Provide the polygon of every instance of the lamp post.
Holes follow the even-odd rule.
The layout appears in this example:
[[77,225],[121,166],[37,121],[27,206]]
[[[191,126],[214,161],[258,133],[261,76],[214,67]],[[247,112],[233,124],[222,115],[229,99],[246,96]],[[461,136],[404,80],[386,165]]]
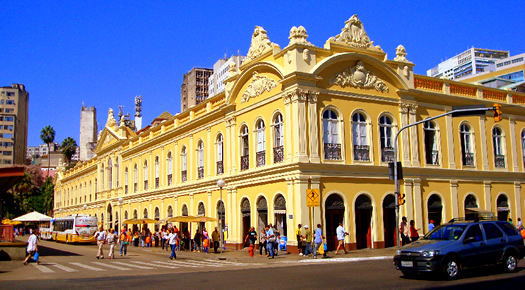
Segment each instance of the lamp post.
[[[219,219],[220,235],[220,239],[221,255],[222,253],[224,248],[223,243],[223,224],[220,212],[219,213]],[[220,201],[224,208],[225,210],[224,204],[222,198],[222,189],[225,185],[225,181],[223,179],[219,179],[217,182],[217,185],[220,189]]]
[[[123,221],[122,218],[122,205],[123,199],[121,196],[118,200],[119,206],[119,224],[120,222],[119,226],[121,226]],[[120,231],[120,228],[117,227],[117,231]]]

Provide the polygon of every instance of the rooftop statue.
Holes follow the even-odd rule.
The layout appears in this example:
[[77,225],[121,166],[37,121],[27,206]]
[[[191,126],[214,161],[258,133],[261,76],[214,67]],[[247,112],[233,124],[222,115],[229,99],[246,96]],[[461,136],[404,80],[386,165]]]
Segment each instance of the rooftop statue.
[[251,45],[246,58],[243,62],[243,64],[255,59],[259,57],[267,51],[278,45],[270,41],[264,28],[260,26],[255,26],[254,32],[252,36]]
[[114,128],[117,127],[117,123],[114,116],[114,113],[112,109],[113,108],[109,108],[108,115],[107,124],[106,122],[106,127]]
[[345,26],[340,34],[336,36],[329,39],[331,41],[342,43],[355,47],[362,48],[374,48],[381,51],[383,50],[378,46],[373,46],[373,41],[371,41],[366,32],[362,23],[355,13],[350,19],[345,22]]

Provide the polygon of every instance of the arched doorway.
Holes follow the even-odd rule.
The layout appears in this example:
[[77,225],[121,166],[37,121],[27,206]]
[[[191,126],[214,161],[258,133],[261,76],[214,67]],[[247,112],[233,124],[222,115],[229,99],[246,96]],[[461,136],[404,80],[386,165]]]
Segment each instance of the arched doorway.
[[275,227],[279,232],[281,237],[286,236],[287,236],[287,229],[286,208],[286,201],[282,194],[278,194],[274,202],[274,211],[275,223]]
[[118,211],[116,211],[114,212],[115,222],[115,226],[114,228],[117,233],[119,232],[119,218],[120,216]]
[[108,227],[106,228],[110,229],[113,228],[113,222],[112,207],[110,203],[107,208],[107,217]]
[[245,238],[248,234],[250,226],[251,213],[249,200],[245,197],[241,202],[241,207],[242,227],[242,233],[243,233],[241,237],[242,242],[245,247],[250,245],[248,243],[244,243],[245,239]]
[[478,213],[474,210],[470,210],[472,209],[476,209],[478,208],[477,201],[474,195],[470,194],[465,198],[464,206],[465,214],[465,218],[468,220],[474,220],[478,217]]
[[[344,222],[344,210],[345,212],[344,202],[340,195],[336,194],[332,194],[326,199],[325,204],[326,238],[327,246],[328,250],[335,250],[337,246],[337,241],[336,230],[340,222]],[[311,226],[314,227],[314,225]]]
[[[205,216],[205,206],[203,202],[200,202],[198,205],[198,216]],[[205,223],[203,222],[199,222],[198,224],[198,228],[200,232],[201,233],[202,233],[204,228],[205,228]]]
[[396,245],[396,239],[395,230],[396,226],[395,209],[395,196],[392,194],[388,194],[384,199],[382,204],[383,210],[383,215],[384,237],[385,247],[392,247]]
[[[224,239],[223,232],[224,228],[225,230],[225,209],[224,202],[221,200],[220,200],[217,205],[217,217],[219,225],[219,230],[220,234]],[[223,247],[223,245],[219,245],[222,247]]]
[[[434,194],[429,197],[427,204],[428,214],[428,221],[432,220],[434,221],[434,225],[437,226],[441,224],[442,218],[442,207],[443,209],[441,198],[436,194]],[[416,221],[416,226],[417,228],[417,224],[423,225],[423,221]]]
[[497,217],[499,221],[508,221],[509,213],[509,209],[507,196],[503,194],[502,194],[498,196],[497,201]]
[[371,225],[372,213],[373,209],[371,199],[366,195],[362,194],[356,199],[355,206],[356,230],[356,249],[367,248],[372,248],[372,232]]
[[256,230],[258,232],[267,225],[268,225],[268,208],[267,201],[265,197],[261,196],[257,202],[258,223]]
[[156,232],[157,231],[159,230],[158,226],[159,228],[160,213],[160,209],[157,207],[156,206],[154,213],[154,218],[157,222],[154,227]]
[[[188,230],[188,223],[186,222],[180,222],[179,225],[180,229],[179,229],[182,234],[184,234],[184,239],[185,241],[184,246],[186,249],[187,250],[192,249],[190,248],[191,234]],[[188,208],[186,204],[183,204],[181,212],[182,216],[188,216]]]

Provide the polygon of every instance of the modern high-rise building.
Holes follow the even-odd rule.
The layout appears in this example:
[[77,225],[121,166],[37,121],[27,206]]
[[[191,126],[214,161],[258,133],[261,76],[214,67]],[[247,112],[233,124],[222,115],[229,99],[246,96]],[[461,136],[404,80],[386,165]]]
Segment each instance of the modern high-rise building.
[[448,79],[454,80],[472,75],[474,75],[485,72],[493,68],[496,62],[497,61],[509,57],[509,51],[492,50],[488,49],[472,48],[459,54],[440,63],[435,67],[427,71],[427,76],[438,77],[444,77]]
[[225,57],[224,59],[220,59],[214,64],[213,69],[213,74],[209,77],[208,82],[208,96],[213,96],[222,92],[225,90],[225,86],[224,82],[229,74],[229,68],[231,63],[235,63],[236,72],[246,57],[241,55],[234,55],[229,58]]
[[13,164],[25,164],[26,151],[27,145],[28,119],[28,110],[29,94],[26,90],[24,84],[12,84],[12,86],[0,87],[0,166],[9,166]]
[[96,108],[94,107],[81,106],[80,128],[79,153],[79,160],[83,161],[91,159],[93,156],[93,151],[97,141],[97,131]]
[[213,72],[213,69],[203,68],[194,68],[189,72],[183,75],[183,83],[181,86],[181,111],[183,112],[196,105],[208,98],[208,79]]

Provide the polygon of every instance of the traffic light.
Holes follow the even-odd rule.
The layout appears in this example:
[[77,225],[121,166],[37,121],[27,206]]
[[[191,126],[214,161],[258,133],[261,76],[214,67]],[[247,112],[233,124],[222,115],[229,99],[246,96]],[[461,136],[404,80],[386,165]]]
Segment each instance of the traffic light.
[[499,104],[494,104],[494,121],[497,122],[501,121],[502,119],[501,114],[502,116],[501,105]]
[[398,203],[399,207],[400,205],[404,205],[405,203],[405,194],[401,193],[399,193],[398,196]]

